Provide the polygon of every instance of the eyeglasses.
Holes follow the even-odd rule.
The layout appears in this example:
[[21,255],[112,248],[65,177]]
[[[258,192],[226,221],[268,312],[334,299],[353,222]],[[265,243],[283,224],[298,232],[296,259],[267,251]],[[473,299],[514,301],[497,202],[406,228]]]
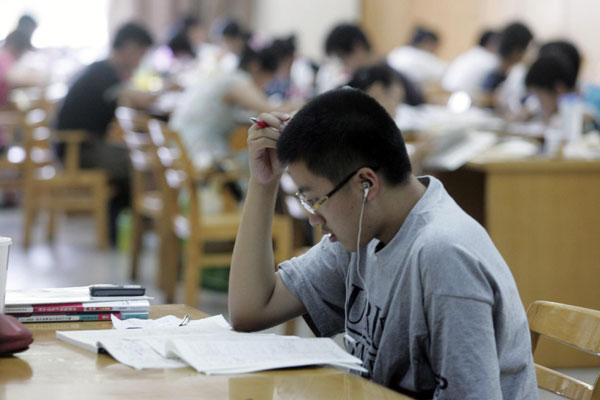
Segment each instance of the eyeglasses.
[[[295,196],[301,204],[310,214],[315,215],[317,214],[317,210],[332,196],[344,186],[363,166],[354,171],[335,186],[331,191],[321,198],[317,200],[312,201],[307,199],[305,194],[301,191],[296,192]],[[376,172],[377,168],[371,168]]]

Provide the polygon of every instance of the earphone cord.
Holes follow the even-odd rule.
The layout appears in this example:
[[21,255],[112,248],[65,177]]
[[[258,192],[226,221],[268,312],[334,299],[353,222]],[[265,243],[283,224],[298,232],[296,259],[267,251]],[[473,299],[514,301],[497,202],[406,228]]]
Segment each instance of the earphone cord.
[[364,210],[368,194],[368,190],[366,190],[363,198],[360,215],[359,219],[359,223],[357,241],[357,249],[356,268],[358,276],[364,287],[365,292],[367,296],[367,300],[369,297],[367,288],[365,283],[360,273],[359,263],[360,257],[360,241],[362,230],[362,225]]
[[[357,243],[356,268],[357,274],[364,287],[366,298],[367,296],[367,303],[369,298],[367,287],[360,273],[359,265],[360,253],[360,240],[362,229],[362,223],[364,211],[365,206],[368,193],[368,188],[365,193],[363,198],[359,220]],[[356,343],[356,340],[346,331],[345,336],[346,340],[350,343]]]

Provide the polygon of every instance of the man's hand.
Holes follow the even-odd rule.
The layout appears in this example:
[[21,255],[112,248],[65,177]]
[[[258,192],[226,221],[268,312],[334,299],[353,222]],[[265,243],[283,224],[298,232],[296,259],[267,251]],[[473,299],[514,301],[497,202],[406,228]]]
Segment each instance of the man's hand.
[[254,123],[249,130],[248,139],[248,151],[251,177],[256,179],[260,184],[266,184],[278,181],[285,168],[277,158],[276,151],[277,143],[280,134],[289,118],[288,114],[275,112],[271,113],[263,113],[259,115],[259,119],[265,122],[267,126],[261,129]]

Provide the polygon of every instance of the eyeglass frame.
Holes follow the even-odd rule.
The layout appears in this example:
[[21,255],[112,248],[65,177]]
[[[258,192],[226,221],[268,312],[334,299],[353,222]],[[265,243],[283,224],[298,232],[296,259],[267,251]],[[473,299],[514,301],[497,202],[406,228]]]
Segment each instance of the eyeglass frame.
[[325,195],[313,203],[311,204],[307,199],[305,194],[301,191],[296,191],[295,196],[299,201],[303,207],[306,211],[313,215],[317,215],[317,210],[332,196],[337,192],[359,171],[363,168],[370,168],[374,171],[377,171],[378,167],[372,167],[364,166],[358,168],[345,178],[341,181],[330,191]]

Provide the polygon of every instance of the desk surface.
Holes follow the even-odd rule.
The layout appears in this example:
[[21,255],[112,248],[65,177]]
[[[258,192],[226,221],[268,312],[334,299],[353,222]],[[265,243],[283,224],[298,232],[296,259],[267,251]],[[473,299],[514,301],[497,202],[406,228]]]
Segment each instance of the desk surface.
[[[242,375],[206,376],[187,368],[168,370],[147,370],[139,371],[119,363],[107,355],[91,353],[55,339],[55,330],[109,329],[111,322],[78,322],[73,323],[44,323],[27,325],[34,333],[35,340],[30,349],[14,357],[0,358],[0,399],[36,398],[51,399],[94,399],[98,398],[155,399],[173,398],[216,399],[250,399],[254,400],[273,399],[407,399],[409,398],[361,378],[337,369],[315,367],[270,371]],[[181,317],[188,313],[195,319],[206,317],[204,313],[184,305],[163,305],[151,307],[150,318],[171,314]]]

